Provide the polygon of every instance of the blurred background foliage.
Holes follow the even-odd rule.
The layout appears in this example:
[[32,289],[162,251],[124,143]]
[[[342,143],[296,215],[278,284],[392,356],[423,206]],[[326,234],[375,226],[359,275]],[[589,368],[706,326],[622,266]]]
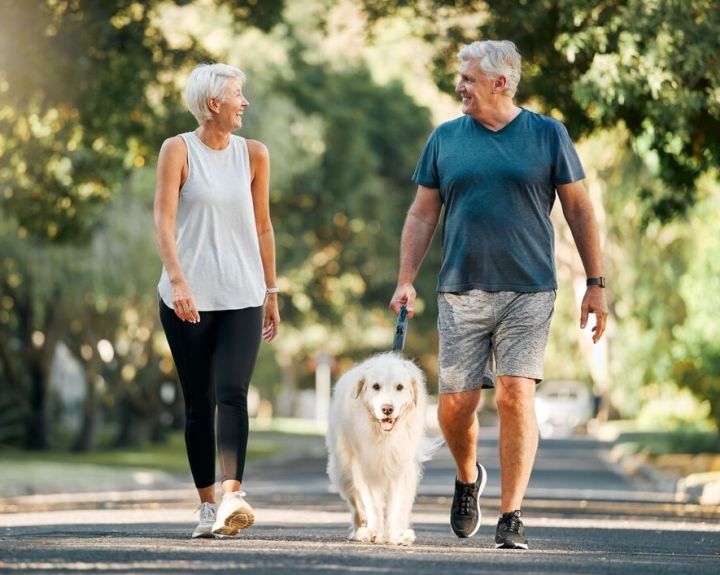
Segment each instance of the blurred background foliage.
[[[720,279],[719,187],[720,95],[718,72],[720,13],[712,0],[539,1],[217,0],[176,1],[0,0],[0,444],[81,449],[161,440],[183,422],[172,362],[157,317],[155,288],[160,270],[151,227],[156,153],[165,137],[196,128],[192,116],[183,109],[181,95],[186,74],[200,61],[224,61],[242,68],[248,75],[246,93],[251,103],[241,135],[266,142],[272,154],[271,204],[277,242],[282,326],[280,339],[262,349],[253,386],[276,414],[297,413],[300,391],[312,389],[318,356],[330,355],[335,378],[355,359],[390,347],[394,319],[386,306],[394,287],[401,226],[415,190],[409,178],[432,126],[459,115],[453,92],[457,50],[463,43],[485,37],[514,39],[525,59],[518,103],[563,120],[578,143],[604,240],[611,322],[605,341],[596,347],[578,327],[578,300],[585,277],[564,220],[556,215],[559,292],[545,377],[586,380],[601,400],[601,417],[632,417],[655,429],[716,431],[720,420],[720,321],[716,310]],[[440,253],[437,237],[416,284],[421,297],[405,350],[427,370],[431,392],[436,391],[435,285]]]

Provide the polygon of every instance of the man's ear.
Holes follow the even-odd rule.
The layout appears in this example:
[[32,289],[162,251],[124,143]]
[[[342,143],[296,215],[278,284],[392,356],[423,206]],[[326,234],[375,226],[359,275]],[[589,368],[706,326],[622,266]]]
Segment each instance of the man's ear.
[[356,381],[356,386],[355,390],[353,394],[353,398],[356,399],[359,397],[365,384],[365,380],[362,376],[357,383]]

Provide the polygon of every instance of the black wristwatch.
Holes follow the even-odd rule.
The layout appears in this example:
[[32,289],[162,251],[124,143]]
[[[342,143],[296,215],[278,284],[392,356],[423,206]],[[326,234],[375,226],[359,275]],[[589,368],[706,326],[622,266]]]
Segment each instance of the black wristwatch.
[[596,285],[602,288],[606,288],[605,277],[601,276],[599,277],[595,277],[587,278],[586,284],[587,286],[591,286]]

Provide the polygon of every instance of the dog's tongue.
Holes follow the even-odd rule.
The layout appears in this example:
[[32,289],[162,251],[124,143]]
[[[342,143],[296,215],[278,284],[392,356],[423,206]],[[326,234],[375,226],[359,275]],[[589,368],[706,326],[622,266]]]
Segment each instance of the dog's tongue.
[[389,431],[393,428],[394,424],[394,419],[390,418],[386,418],[381,420],[380,419],[381,429],[384,431]]

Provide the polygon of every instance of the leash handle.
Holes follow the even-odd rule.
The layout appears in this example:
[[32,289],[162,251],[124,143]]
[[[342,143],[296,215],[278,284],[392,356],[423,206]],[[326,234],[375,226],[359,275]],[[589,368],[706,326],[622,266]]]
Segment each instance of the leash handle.
[[403,350],[407,333],[408,311],[406,306],[402,306],[398,315],[395,330],[393,344],[393,351],[400,352]]

